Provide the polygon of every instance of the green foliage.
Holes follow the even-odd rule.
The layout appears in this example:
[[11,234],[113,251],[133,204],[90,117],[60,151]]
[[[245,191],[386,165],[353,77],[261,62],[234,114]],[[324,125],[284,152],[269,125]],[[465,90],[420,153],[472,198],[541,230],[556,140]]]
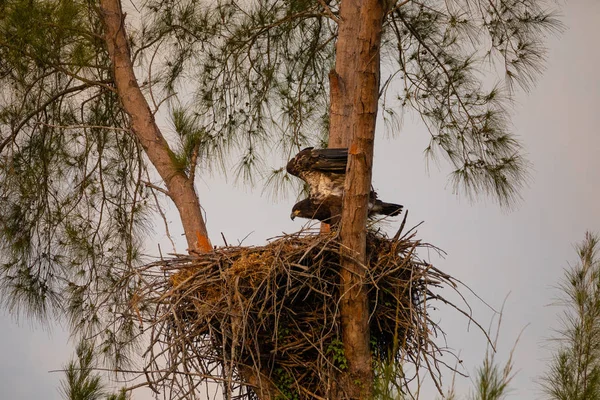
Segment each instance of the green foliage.
[[542,383],[544,391],[549,399],[564,400],[591,400],[600,398],[600,260],[597,254],[599,240],[598,236],[588,232],[583,242],[576,248],[579,258],[578,264],[566,270],[564,280],[560,287],[563,297],[562,304],[566,309],[562,317],[562,327],[557,331],[559,336],[555,338],[557,346]]
[[[455,370],[451,383],[443,397],[447,400],[456,400],[460,398],[474,400],[500,400],[506,398],[510,389],[510,384],[515,374],[513,356],[519,339],[517,338],[508,358],[503,365],[497,361],[497,347],[500,330],[501,318],[501,313],[496,328],[496,335],[493,341],[489,337],[488,345],[481,365],[477,367],[472,381],[473,385],[470,394],[459,397],[455,389],[455,381],[459,371]],[[419,398],[419,392],[411,393],[411,387],[397,378],[404,375],[403,365],[396,360],[380,359],[374,358],[374,371],[375,375],[374,390],[374,398],[380,400],[402,400],[408,398]],[[441,382],[435,382],[440,394],[442,394]],[[419,390],[421,382],[417,382],[417,389]],[[408,364],[411,368],[415,366]],[[410,382],[412,378],[405,381]]]
[[[177,90],[192,94],[194,101],[188,108],[194,110],[194,118],[205,132],[210,132],[200,149],[200,162],[224,167],[224,157],[233,154],[227,150],[235,149],[235,177],[251,180],[257,170],[262,168],[273,149],[279,149],[286,159],[298,148],[310,143],[314,144],[326,133],[328,108],[327,75],[332,66],[335,25],[319,13],[319,4],[311,1],[297,2],[259,2],[241,7],[238,2],[224,1],[213,7],[195,1],[179,2],[160,1],[149,4],[146,20],[150,21],[142,30],[142,40],[155,51],[168,55],[168,60],[156,62],[157,76],[155,80],[167,94]],[[271,180],[277,183],[286,182],[285,178]]]
[[374,398],[380,400],[401,400],[405,398],[401,384],[398,380],[398,376],[403,376],[402,365],[394,361],[388,362],[379,362],[375,363],[374,368],[375,381],[374,382]]
[[141,181],[146,173],[141,148],[127,130],[128,120],[110,83],[112,79],[100,23],[94,4],[86,0],[10,0],[1,2],[0,26],[0,290],[2,301],[11,311],[45,319],[51,314],[68,316],[75,332],[90,335],[95,332],[107,351],[122,362],[128,359],[122,345],[137,335],[134,321],[124,313],[109,313],[128,304],[137,284],[124,277],[140,260],[140,233],[145,229],[147,192]]
[[[4,266],[11,307],[27,309],[41,316],[63,295],[67,283],[80,284],[72,278],[119,263],[130,265],[139,257],[134,231],[142,221],[146,194],[140,182],[146,170],[138,146],[127,133],[128,121],[112,88],[110,68],[96,8],[86,0],[11,0],[3,2],[0,18],[0,165],[2,221]],[[187,173],[200,165],[206,169],[214,165],[226,171],[226,158],[231,155],[237,158],[235,176],[249,180],[275,151],[285,160],[298,148],[323,141],[328,129],[328,74],[333,64],[337,24],[316,1],[263,0],[243,5],[228,0],[212,4],[191,0],[150,1],[137,5],[141,19],[129,27],[133,57],[144,80],[140,84],[155,107],[169,103],[177,142],[172,146],[174,162]],[[510,203],[523,183],[526,163],[515,138],[507,129],[506,93],[497,86],[485,91],[479,71],[483,59],[500,59],[508,78],[528,87],[543,56],[542,35],[559,25],[538,1],[497,0],[493,2],[467,0],[459,2],[408,2],[388,14],[384,26],[385,43],[382,49],[383,74],[382,101],[387,115],[395,98],[400,113],[409,106],[422,115],[432,134],[430,153],[440,152],[454,165],[453,182],[469,192],[489,192],[505,204]],[[268,182],[276,186],[290,181],[281,169],[274,170]],[[338,13],[339,1],[328,2],[333,14]],[[88,282],[105,271],[81,278]]]
[[[235,147],[238,151],[237,176],[250,179],[253,170],[263,166],[263,146],[280,149],[286,160],[297,148],[321,142],[328,128],[328,73],[334,62],[334,42],[338,27],[317,1],[290,2],[275,0],[262,0],[242,6],[232,1],[224,1],[212,8],[195,1],[160,1],[149,5],[141,43],[166,56],[163,62],[155,60],[157,75],[154,80],[168,93],[180,91],[193,94],[194,100],[189,106],[220,149],[219,155],[227,154],[222,148]],[[463,0],[459,1],[407,2],[387,14],[384,26],[383,64],[381,98],[385,116],[395,118],[411,108],[421,116],[432,134],[427,154],[447,158],[454,168],[451,178],[456,189],[470,194],[487,193],[506,206],[513,203],[526,179],[527,162],[508,122],[508,105],[515,82],[527,90],[544,62],[544,34],[560,29],[560,24],[544,0]],[[485,85],[489,78],[480,72],[487,66],[503,68],[507,85]],[[287,182],[280,170],[274,169],[268,182],[276,186]],[[340,1],[327,3],[333,15],[338,12]]]
[[502,368],[495,360],[496,353],[492,348],[488,347],[485,357],[482,364],[476,371],[474,386],[474,393],[469,397],[473,400],[499,400],[505,398],[508,394],[510,382],[514,376],[513,370],[512,351],[510,358]]
[[[198,116],[192,114],[182,107],[174,107],[171,111],[171,117],[175,131],[179,140],[178,146],[178,151],[175,156],[176,162],[186,173],[190,173],[192,168],[196,168],[199,161],[204,168],[210,168],[215,160],[224,160],[224,152],[227,148],[226,143],[221,142],[203,127],[199,120]],[[220,166],[224,169],[226,165],[222,164]]]
[[[52,313],[67,315],[76,334],[96,335],[102,353],[119,366],[128,361],[128,347],[139,334],[136,315],[131,309],[139,283],[133,269],[141,262],[141,244],[149,209],[145,182],[150,180],[141,147],[129,130],[129,118],[124,112],[115,89],[97,4],[88,0],[6,0],[0,2],[0,286],[3,303],[14,311],[46,319]],[[337,23],[331,16],[339,12],[340,0],[327,1],[331,12],[324,12],[321,1],[258,0],[253,2],[180,0],[132,2],[126,24],[139,85],[157,116],[168,106],[173,130],[165,133],[175,165],[187,174],[215,167],[227,172],[229,162],[235,164],[235,176],[249,181],[277,155],[286,160],[300,147],[325,144],[329,121],[328,75],[334,64]],[[385,115],[394,117],[412,109],[422,116],[432,135],[428,153],[448,158],[453,167],[452,182],[469,193],[482,192],[494,195],[502,204],[510,204],[526,177],[521,148],[509,129],[507,104],[512,86],[486,88],[481,71],[484,62],[500,63],[508,80],[529,88],[543,58],[543,35],[559,26],[542,0],[403,1],[385,17],[381,101]],[[278,167],[267,180],[277,188],[291,179]],[[334,344],[331,350],[338,368],[347,368],[342,348]]]
[[[490,194],[503,205],[510,205],[518,195],[518,191],[525,181],[527,163],[518,142],[509,129],[507,104],[513,80],[526,89],[530,86],[543,61],[544,49],[541,40],[545,33],[562,27],[552,12],[548,12],[540,1],[501,0],[497,1],[468,0],[455,2],[430,2],[425,6],[419,2],[410,2],[391,14],[387,34],[386,52],[395,60],[392,76],[399,73],[403,91],[396,96],[403,106],[410,106],[419,113],[431,133],[431,141],[425,152],[432,156],[441,153],[455,168],[451,176],[454,187],[471,195],[482,193]],[[488,60],[492,66],[502,64],[509,87],[508,91],[497,83],[490,88],[486,88],[481,69]]]
[[106,400],[128,400],[127,392],[123,389],[117,394],[111,394],[106,397]]
[[289,372],[282,368],[276,368],[273,373],[273,379],[276,386],[279,391],[279,393],[275,396],[275,400],[299,400],[300,397],[294,387],[295,381],[292,376]]
[[327,354],[330,356],[333,363],[337,368],[343,371],[348,368],[348,363],[347,359],[345,355],[344,346],[342,341],[338,339],[333,339],[327,348]]
[[126,392],[122,390],[117,394],[108,394],[105,389],[100,375],[94,372],[94,349],[87,343],[82,341],[78,345],[76,349],[77,360],[70,361],[65,370],[65,379],[61,381],[61,392],[65,400],[97,400],[101,399],[112,400],[127,400]]

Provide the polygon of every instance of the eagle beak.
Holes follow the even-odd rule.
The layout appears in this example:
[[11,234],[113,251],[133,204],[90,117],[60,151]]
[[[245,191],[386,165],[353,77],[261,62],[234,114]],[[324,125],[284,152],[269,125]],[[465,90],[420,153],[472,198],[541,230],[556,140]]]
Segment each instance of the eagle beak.
[[300,211],[299,210],[296,210],[292,211],[292,212],[290,216],[291,220],[293,220],[299,215]]

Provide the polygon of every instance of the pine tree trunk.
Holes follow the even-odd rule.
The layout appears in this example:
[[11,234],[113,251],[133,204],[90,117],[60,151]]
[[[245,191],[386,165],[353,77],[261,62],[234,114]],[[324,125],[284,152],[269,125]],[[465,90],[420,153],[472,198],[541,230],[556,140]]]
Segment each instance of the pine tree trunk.
[[385,10],[380,0],[343,0],[341,4],[339,34],[336,46],[336,68],[330,75],[331,98],[330,147],[349,147],[349,154],[340,231],[342,266],[340,273],[342,281],[342,293],[340,308],[344,349],[349,368],[341,380],[339,389],[342,393],[333,394],[336,398],[371,399],[373,394],[373,376],[371,355],[369,343],[369,306],[365,283],[366,251],[366,227],[372,170],[374,137],[378,104],[381,32]]
[[[344,248],[341,274],[343,289],[341,304],[342,334],[349,369],[340,382],[341,393],[332,398],[368,399],[372,397],[373,376],[369,346],[368,301],[364,285],[365,273],[366,222],[370,187],[373,155],[373,141],[377,111],[379,80],[379,50],[384,9],[377,0],[343,0],[340,12],[341,21],[337,45],[336,68],[331,75],[331,114],[330,147],[349,147],[350,151],[341,227],[341,240]],[[211,249],[198,198],[192,181],[174,165],[171,151],[156,124],[150,108],[137,83],[134,72],[124,24],[124,17],[119,0],[100,0],[100,10],[105,26],[105,38],[112,63],[116,88],[124,108],[130,117],[133,131],[166,185],[168,193],[178,209],[189,248],[206,251]]]
[[[184,172],[177,168],[173,160],[173,154],[157,125],[148,103],[140,89],[136,79],[133,66],[124,23],[125,17],[123,13],[120,0],[100,0],[100,13],[105,26],[105,39],[112,64],[115,84],[120,99],[124,108],[131,120],[131,127],[140,142],[150,161],[154,166],[164,182],[170,197],[178,209],[188,246],[188,250],[205,251],[212,251],[212,246],[208,237],[206,226],[201,211],[199,200],[194,188],[194,183]],[[251,386],[255,387],[256,394],[262,399],[267,400],[275,398],[277,390],[265,380],[261,380],[252,368],[240,368],[240,372]]]
[[104,35],[112,65],[115,84],[121,102],[131,121],[131,127],[149,158],[164,182],[167,189],[168,194],[177,207],[183,227],[189,250],[208,251],[212,250],[204,220],[202,216],[199,200],[194,188],[194,183],[182,170],[178,169],[173,160],[173,154],[158,127],[148,104],[137,82],[134,71],[124,22],[125,16],[122,11],[120,0],[100,0],[100,13],[105,29]]

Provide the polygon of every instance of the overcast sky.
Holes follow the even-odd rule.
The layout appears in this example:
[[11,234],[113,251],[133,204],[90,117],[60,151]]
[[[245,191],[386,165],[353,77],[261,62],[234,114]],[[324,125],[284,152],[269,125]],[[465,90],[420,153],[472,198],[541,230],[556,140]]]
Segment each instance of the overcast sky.
[[[409,211],[409,224],[426,221],[419,229],[420,238],[445,250],[448,254],[444,260],[433,256],[431,261],[438,267],[462,281],[494,308],[499,309],[507,295],[498,358],[505,360],[517,336],[526,327],[516,351],[515,362],[517,373],[509,399],[542,399],[536,380],[543,371],[550,354],[546,340],[557,326],[558,307],[549,307],[559,293],[555,288],[568,264],[577,260],[573,245],[583,239],[586,230],[600,231],[600,134],[600,47],[600,3],[596,0],[573,0],[563,5],[564,22],[568,29],[559,37],[550,37],[547,69],[531,93],[518,95],[512,123],[533,165],[530,184],[522,193],[523,200],[515,211],[503,211],[491,201],[481,201],[474,204],[454,194],[447,182],[448,167],[442,161],[439,171],[433,166],[428,173],[422,152],[427,143],[427,133],[417,119],[407,115],[398,138],[388,140],[382,132],[376,141],[374,185],[383,200],[403,204]],[[61,375],[47,371],[61,368],[71,356],[71,346],[66,333],[57,326],[47,329],[23,320],[18,323],[2,311],[0,338],[0,397],[8,399],[59,399],[58,382]],[[220,232],[232,243],[247,236],[245,244],[262,244],[268,238],[298,229],[302,223],[288,220],[294,197],[275,203],[257,191],[233,186],[219,178],[202,177],[197,186],[208,217],[208,228],[215,244],[221,244]],[[456,312],[442,308],[435,316],[446,330],[448,345],[461,354],[467,372],[472,372],[481,360],[485,350],[485,338]],[[475,318],[486,326],[495,313],[475,297],[469,297]],[[470,384],[468,378],[458,381],[459,393],[466,393]],[[146,394],[139,393],[134,399],[148,398]],[[422,399],[434,398],[431,393]]]

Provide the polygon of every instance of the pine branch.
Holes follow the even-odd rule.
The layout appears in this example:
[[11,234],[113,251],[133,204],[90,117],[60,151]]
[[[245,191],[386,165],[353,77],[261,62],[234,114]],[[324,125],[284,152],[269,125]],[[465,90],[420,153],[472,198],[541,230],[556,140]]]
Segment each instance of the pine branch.
[[21,122],[13,129],[11,134],[4,140],[0,144],[0,153],[2,153],[3,149],[11,142],[15,140],[16,137],[23,127],[33,118],[45,110],[56,101],[69,94],[81,91],[94,86],[103,86],[111,81],[104,81],[97,84],[92,82],[87,82],[83,84],[65,89],[57,93],[46,101],[40,106],[25,116]]

